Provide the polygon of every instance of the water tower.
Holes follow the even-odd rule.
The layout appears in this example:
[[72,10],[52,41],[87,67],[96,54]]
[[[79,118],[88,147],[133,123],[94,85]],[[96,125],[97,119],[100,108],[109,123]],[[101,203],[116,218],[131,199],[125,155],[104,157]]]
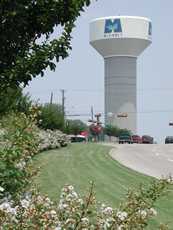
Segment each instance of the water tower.
[[137,116],[136,103],[136,73],[137,57],[151,44],[152,26],[151,21],[147,18],[142,17],[124,16],[113,16],[111,17],[99,18],[91,21],[90,26],[90,44],[102,55],[104,59],[105,71],[105,77],[104,81],[105,89],[105,123],[108,124],[117,125],[121,128],[125,128],[129,129],[134,133],[136,133]]

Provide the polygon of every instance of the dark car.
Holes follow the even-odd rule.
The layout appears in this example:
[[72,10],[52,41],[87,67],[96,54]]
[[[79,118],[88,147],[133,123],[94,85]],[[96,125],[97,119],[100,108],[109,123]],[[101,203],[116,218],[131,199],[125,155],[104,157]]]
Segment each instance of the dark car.
[[129,144],[133,143],[132,137],[130,135],[126,134],[122,135],[120,135],[119,138],[119,144],[129,143]]
[[81,135],[71,135],[70,138],[71,142],[86,142],[86,137]]
[[142,142],[142,138],[138,135],[132,135],[133,144],[134,143],[141,144]]
[[165,139],[165,144],[169,144],[173,143],[173,136],[167,136]]
[[143,135],[142,138],[142,143],[145,144],[153,144],[154,140],[154,138],[148,135]]

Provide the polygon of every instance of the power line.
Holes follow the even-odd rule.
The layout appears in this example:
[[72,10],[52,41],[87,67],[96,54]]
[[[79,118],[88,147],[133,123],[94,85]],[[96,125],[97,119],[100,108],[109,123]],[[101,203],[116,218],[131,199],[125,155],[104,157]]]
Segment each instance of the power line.
[[[137,89],[137,93],[139,91],[172,91],[173,93],[173,87],[158,88],[152,87],[154,88],[141,88]],[[106,90],[102,89],[68,89],[68,92],[80,92],[78,93],[83,92],[103,92]],[[56,89],[49,89],[51,90],[46,89],[45,90],[33,91],[33,93],[43,93],[52,91],[54,92],[58,90]],[[117,85],[116,83],[112,83],[111,85]]]
[[[158,113],[173,113],[173,110],[152,110],[154,111],[150,110],[152,111],[138,111],[136,112],[126,111],[126,113],[131,114],[135,114],[135,113],[139,114],[143,114]],[[78,112],[80,113],[68,114],[65,115],[67,116],[91,116],[91,114],[89,113],[82,113]],[[104,112],[100,110],[103,115],[104,113]]]

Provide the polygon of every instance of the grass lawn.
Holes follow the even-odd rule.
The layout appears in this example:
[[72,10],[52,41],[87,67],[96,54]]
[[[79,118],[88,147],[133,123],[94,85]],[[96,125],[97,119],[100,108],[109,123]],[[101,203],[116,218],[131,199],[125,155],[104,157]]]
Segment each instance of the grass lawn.
[[[41,167],[39,173],[35,179],[36,184],[42,193],[47,194],[54,200],[58,200],[61,189],[65,184],[70,184],[74,186],[77,192],[82,194],[86,193],[89,186],[89,181],[94,181],[97,200],[116,207],[124,197],[128,188],[137,188],[141,184],[147,184],[153,180],[152,178],[133,171],[123,166],[111,158],[108,153],[110,149],[110,147],[90,143],[88,144],[72,144],[67,147],[55,150],[47,151],[40,154],[35,157],[35,165]],[[173,193],[172,190],[167,197],[163,197],[157,204],[158,216],[159,222],[169,222],[173,230]],[[155,230],[157,220],[153,220],[149,229],[150,230]]]

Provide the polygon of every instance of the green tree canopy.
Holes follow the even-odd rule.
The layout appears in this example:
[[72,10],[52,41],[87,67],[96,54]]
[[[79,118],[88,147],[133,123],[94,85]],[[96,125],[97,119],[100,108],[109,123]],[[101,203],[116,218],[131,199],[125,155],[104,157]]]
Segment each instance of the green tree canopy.
[[109,136],[119,137],[121,135],[126,135],[124,134],[131,135],[132,135],[132,132],[130,130],[126,129],[120,129],[119,127],[111,125],[107,125],[106,127],[105,125],[104,132],[105,134]]
[[24,95],[21,88],[20,87],[10,88],[9,87],[5,89],[7,90],[0,93],[0,115],[1,117],[5,115],[10,112],[14,111],[19,112],[23,112],[26,114],[30,113],[29,112],[29,109],[33,103],[28,93]]
[[117,126],[107,125],[106,125],[104,129],[104,133],[109,136],[118,136],[119,128]]
[[75,134],[73,135],[81,134],[79,133],[88,129],[86,124],[80,120],[78,119],[76,120],[68,120],[66,121],[66,125],[65,132],[68,134]]
[[[84,11],[84,8],[90,4],[91,0],[12,0],[0,0],[0,41],[1,45],[0,58],[0,82],[1,90],[10,86],[11,87],[22,84],[25,86],[32,78],[40,74],[44,76],[44,70],[49,66],[51,70],[55,70],[54,58],[58,62],[61,57],[63,59],[68,56],[68,53],[71,48],[70,42],[72,29],[74,28],[75,24],[74,24],[81,11]],[[51,40],[50,36],[56,27],[63,33],[56,39]],[[38,43],[40,36],[42,41]]]
[[39,119],[42,121],[38,124],[40,128],[46,129],[56,130],[55,129],[63,130],[64,126],[64,118],[63,114],[62,107],[61,105],[55,104],[54,104],[47,103],[42,106],[40,106],[40,109],[41,113],[39,117]]

